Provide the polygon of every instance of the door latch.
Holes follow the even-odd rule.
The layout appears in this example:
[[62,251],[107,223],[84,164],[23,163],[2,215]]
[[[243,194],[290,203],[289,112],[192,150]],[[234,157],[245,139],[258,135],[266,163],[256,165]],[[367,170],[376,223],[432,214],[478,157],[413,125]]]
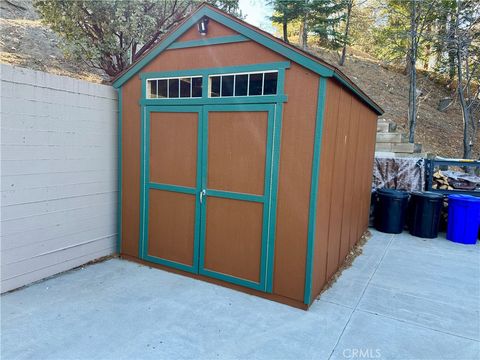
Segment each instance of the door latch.
[[203,202],[203,198],[206,194],[206,190],[204,189],[202,189],[200,193],[200,198],[199,196],[200,204],[204,203]]

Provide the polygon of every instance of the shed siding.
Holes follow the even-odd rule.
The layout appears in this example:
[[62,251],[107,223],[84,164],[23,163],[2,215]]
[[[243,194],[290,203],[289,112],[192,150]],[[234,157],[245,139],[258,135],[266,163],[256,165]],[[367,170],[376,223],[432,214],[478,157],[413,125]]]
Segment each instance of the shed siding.
[[303,302],[304,292],[309,205],[311,175],[319,77],[315,74],[292,62],[291,68],[286,73],[285,91],[288,96],[288,101],[284,106],[282,125],[280,163],[275,248],[274,279],[274,293],[288,297]]
[[328,280],[339,268],[352,247],[367,229],[368,225],[368,212],[370,201],[370,190],[376,128],[376,114],[334,80],[328,79],[327,86],[320,166],[319,187],[317,202],[317,222],[315,238],[312,295],[312,299],[319,294]]
[[121,170],[122,184],[122,199],[121,216],[122,224],[121,228],[122,236],[121,253],[137,257],[138,255],[138,246],[140,218],[140,165],[141,161],[140,148],[141,118],[139,100],[141,96],[141,80],[136,76],[130,79],[121,89],[122,93],[122,166]]
[[210,19],[208,25],[208,33],[205,35],[200,35],[200,34],[196,26],[193,26],[177,39],[177,43],[178,42],[197,40],[201,40],[218,37],[227,36],[237,35],[238,33],[231,29],[222,25],[215,21]]
[[[318,88],[318,75],[292,62],[291,69],[286,70],[286,93],[290,98],[284,105],[284,112],[281,144],[276,241],[275,248],[274,293],[303,302],[309,198],[313,144]],[[123,87],[123,134],[122,187],[123,191],[122,208],[122,253],[138,257],[140,172],[140,108],[138,104],[141,92],[141,83],[138,76],[133,76]],[[259,44],[249,41],[240,43],[166,50],[145,67],[142,72],[174,71],[284,61],[285,58]],[[213,33],[212,26],[224,27],[211,21],[209,27],[209,34]],[[216,34],[224,30],[217,29]]]

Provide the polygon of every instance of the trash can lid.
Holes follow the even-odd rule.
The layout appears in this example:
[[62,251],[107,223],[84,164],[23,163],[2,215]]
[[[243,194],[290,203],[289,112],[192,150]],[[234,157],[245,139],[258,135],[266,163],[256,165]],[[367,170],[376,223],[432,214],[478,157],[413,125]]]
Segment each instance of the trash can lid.
[[435,199],[443,199],[443,195],[441,194],[429,191],[422,191],[424,192],[419,191],[415,191],[410,194],[413,196],[426,198]]
[[480,202],[480,197],[477,197],[469,195],[459,194],[453,194],[448,196],[448,200],[453,200],[467,202]]
[[400,199],[406,198],[409,196],[408,192],[404,191],[406,190],[401,190],[382,188],[384,189],[377,189],[377,193],[381,194],[379,195],[384,195],[388,197],[397,198],[402,198]]

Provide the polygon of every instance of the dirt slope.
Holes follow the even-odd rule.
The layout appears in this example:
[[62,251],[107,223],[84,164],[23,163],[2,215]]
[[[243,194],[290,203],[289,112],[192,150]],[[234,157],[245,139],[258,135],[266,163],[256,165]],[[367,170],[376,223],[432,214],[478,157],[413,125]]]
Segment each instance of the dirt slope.
[[91,70],[85,65],[66,59],[59,47],[59,41],[58,36],[46,26],[42,24],[32,4],[32,0],[0,0],[0,62],[9,64],[76,78],[82,79],[93,82],[101,82],[104,80],[100,72]]
[[[66,59],[59,48],[59,39],[49,28],[41,24],[31,0],[0,0],[0,62],[73,77],[95,82],[104,81],[101,74],[73,61]],[[452,104],[446,112],[436,110],[440,99],[451,96],[450,92],[443,86],[425,76],[420,74],[418,87],[424,93],[420,100],[419,115],[415,141],[423,144],[424,151],[447,157],[462,157],[462,119],[458,104]],[[394,120],[403,129],[407,130],[408,78],[399,72],[382,67],[380,62],[362,53],[349,56],[342,70],[379,104],[386,110],[382,118]],[[320,49],[312,50],[329,62],[337,63],[336,53]],[[478,159],[480,141],[474,151]]]

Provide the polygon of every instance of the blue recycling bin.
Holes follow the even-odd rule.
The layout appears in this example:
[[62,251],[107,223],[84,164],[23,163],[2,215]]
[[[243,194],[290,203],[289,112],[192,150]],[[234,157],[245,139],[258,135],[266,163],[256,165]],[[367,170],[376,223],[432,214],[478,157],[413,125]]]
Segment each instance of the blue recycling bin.
[[470,244],[476,244],[479,230],[480,220],[480,198],[468,195],[455,195],[448,195],[448,216],[447,239],[457,243]]

